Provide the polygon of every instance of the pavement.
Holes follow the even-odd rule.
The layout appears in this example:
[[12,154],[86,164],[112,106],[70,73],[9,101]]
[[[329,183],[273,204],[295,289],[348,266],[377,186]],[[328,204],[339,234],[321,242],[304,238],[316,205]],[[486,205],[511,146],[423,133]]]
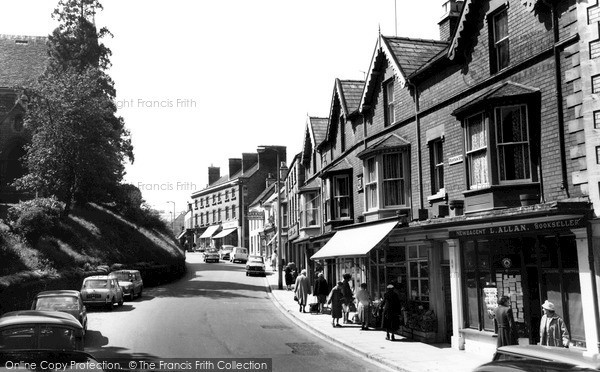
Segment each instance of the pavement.
[[294,293],[285,289],[279,291],[277,273],[268,268],[266,279],[269,290],[269,295],[276,306],[290,319],[296,324],[312,333],[341,347],[389,369],[406,372],[465,371],[471,371],[476,367],[491,360],[489,356],[452,349],[449,344],[427,344],[415,341],[396,335],[396,341],[389,341],[385,339],[385,331],[371,328],[366,331],[361,330],[359,324],[345,324],[340,328],[333,328],[331,315],[320,314],[300,313],[298,303],[293,299]]

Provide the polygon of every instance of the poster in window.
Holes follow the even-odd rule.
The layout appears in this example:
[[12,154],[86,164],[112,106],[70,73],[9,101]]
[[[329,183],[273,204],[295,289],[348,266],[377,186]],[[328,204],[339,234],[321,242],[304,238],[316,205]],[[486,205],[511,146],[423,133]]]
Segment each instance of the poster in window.
[[498,305],[498,292],[497,287],[493,284],[489,284],[483,288],[484,296],[484,300],[487,312],[490,318],[494,316],[494,311]]

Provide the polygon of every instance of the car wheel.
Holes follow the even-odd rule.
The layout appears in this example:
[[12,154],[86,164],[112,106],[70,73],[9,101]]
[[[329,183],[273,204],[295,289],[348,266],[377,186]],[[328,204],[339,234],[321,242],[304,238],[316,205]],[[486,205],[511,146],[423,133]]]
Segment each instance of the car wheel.
[[113,309],[113,303],[114,299],[111,299],[106,305],[108,311],[112,311]]
[[123,299],[123,295],[118,303],[119,308],[120,307],[123,306],[124,301]]

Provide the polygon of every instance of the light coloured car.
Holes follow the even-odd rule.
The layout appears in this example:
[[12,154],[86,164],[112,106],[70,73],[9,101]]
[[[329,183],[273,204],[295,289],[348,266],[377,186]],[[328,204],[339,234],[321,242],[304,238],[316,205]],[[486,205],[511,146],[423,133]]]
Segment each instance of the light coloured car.
[[266,274],[264,259],[262,256],[252,255],[248,257],[246,264],[246,276],[255,275],[260,275],[265,276]]
[[137,270],[119,270],[111,272],[110,276],[117,278],[119,285],[123,290],[123,295],[129,297],[130,300],[132,300],[137,296],[142,296],[143,288],[143,281],[140,272]]
[[109,310],[113,310],[113,304],[118,304],[118,306],[122,306],[123,302],[123,291],[116,278],[105,275],[101,275],[99,276],[91,276],[84,279],[81,290],[82,300],[86,306],[104,306]]
[[231,252],[229,260],[233,263],[237,262],[241,262],[243,263],[247,262],[248,258],[248,249],[243,247],[234,247]]
[[219,255],[221,260],[228,260],[230,259],[230,255],[234,247],[235,246],[229,245],[223,245],[219,251]]
[[84,350],[84,333],[82,325],[76,318],[69,314],[58,311],[24,310],[6,313],[0,319],[0,351],[11,350],[39,349],[60,350]]
[[220,259],[219,254],[217,250],[213,248],[208,248],[204,253],[204,262],[219,262]]
[[85,305],[83,303],[80,292],[75,290],[55,290],[53,291],[44,291],[37,294],[32,304],[31,310],[60,311],[74,316],[81,324],[85,333],[87,330],[87,313]]

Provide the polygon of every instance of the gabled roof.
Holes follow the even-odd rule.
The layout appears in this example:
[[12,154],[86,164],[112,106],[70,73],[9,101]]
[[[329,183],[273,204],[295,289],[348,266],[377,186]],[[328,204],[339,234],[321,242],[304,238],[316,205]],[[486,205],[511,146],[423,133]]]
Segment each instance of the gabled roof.
[[364,87],[365,82],[357,80],[341,80],[337,78],[335,80],[329,117],[330,118],[326,133],[326,137],[327,141],[333,141],[336,131],[334,127],[337,122],[337,119],[333,117],[336,103],[338,103],[344,117],[347,118],[356,112],[358,112],[360,101]]
[[324,170],[322,174],[325,178],[326,177],[330,174],[336,172],[352,170],[353,168],[352,163],[345,157],[341,159],[341,160],[325,169]]
[[47,37],[8,35],[0,34],[0,88],[11,88],[26,85],[41,75],[45,70],[48,58],[46,45]]
[[[470,33],[468,29],[468,25],[473,15],[478,13],[474,10],[476,6],[484,5],[482,1],[465,0],[458,23],[448,50],[448,56],[450,60],[455,60],[457,50],[469,37]],[[522,0],[521,2],[530,12],[534,9],[538,3],[538,0]]]
[[376,153],[389,151],[396,150],[410,146],[410,142],[399,136],[393,133],[379,140],[373,144],[357,154],[357,157],[362,159],[369,155]]
[[475,110],[484,105],[489,104],[490,101],[498,100],[500,99],[504,100],[508,98],[521,98],[526,96],[540,93],[540,89],[527,86],[509,81],[508,81],[491,88],[479,96],[453,111],[451,115],[459,116],[466,112]]
[[375,87],[377,72],[382,66],[385,58],[394,70],[396,77],[402,86],[404,86],[410,75],[426,64],[448,48],[448,43],[444,41],[417,39],[401,37],[388,37],[380,35],[377,41],[374,53],[369,68],[360,102],[359,109],[362,111],[371,99]]
[[307,121],[305,132],[304,141],[302,149],[302,163],[305,163],[312,158],[312,151],[325,140],[327,132],[327,128],[329,119],[327,118],[312,117],[308,116]]

